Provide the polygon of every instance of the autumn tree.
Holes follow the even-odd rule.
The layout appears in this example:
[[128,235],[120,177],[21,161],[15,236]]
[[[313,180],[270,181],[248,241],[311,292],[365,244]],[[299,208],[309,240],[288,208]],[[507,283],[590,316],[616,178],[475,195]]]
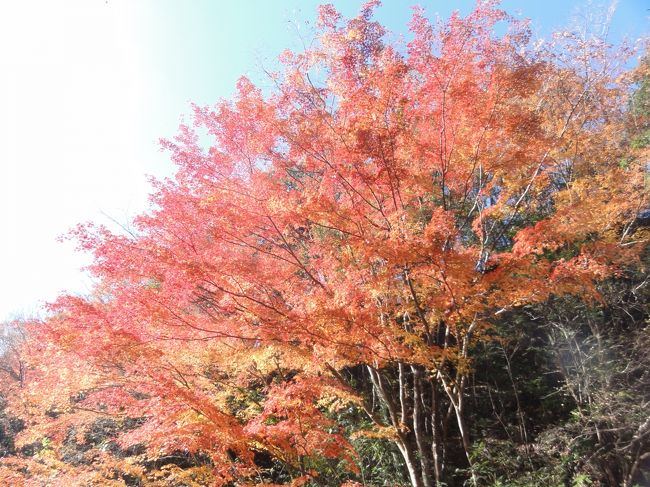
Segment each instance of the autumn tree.
[[[60,442],[71,429],[79,433],[95,414],[142,419],[138,426],[119,435],[122,446],[143,443],[152,459],[177,451],[207,454],[215,486],[235,482],[267,483],[275,461],[287,468],[271,479],[298,485],[316,477],[319,464],[354,473],[359,470],[350,434],[336,419],[345,408],[359,411],[354,436],[382,438],[395,444],[412,486],[427,487],[451,480],[455,466],[476,484],[467,400],[476,347],[495,339],[494,325],[511,311],[569,294],[595,304],[602,298],[595,284],[634,265],[647,244],[636,218],[648,205],[642,158],[628,158],[637,149],[621,142],[629,122],[630,79],[621,76],[628,50],[570,33],[557,34],[553,44],[531,45],[528,26],[499,10],[494,2],[482,2],[465,18],[456,13],[446,22],[433,24],[416,8],[410,25],[412,40],[405,46],[387,44],[384,28],[371,17],[377,2],[368,2],[357,17],[345,22],[332,6],[321,6],[315,44],[303,52],[283,52],[280,71],[268,73],[275,87],[268,95],[246,78],[239,79],[235,99],[194,109],[194,125],[183,125],[176,140],[162,142],[179,168],[174,179],[158,182],[150,212],[136,218],[134,234],[111,233],[107,229],[81,225],[74,233],[82,248],[96,255],[91,268],[99,283],[92,298],[63,297],[51,306],[52,317],[33,324],[32,380],[21,404],[31,408],[32,425],[23,440],[45,434]],[[208,132],[212,142],[205,148],[197,131]],[[58,367],[42,357],[56,357]]]
[[[25,372],[25,364],[22,355],[22,345],[26,339],[24,330],[20,320],[16,320],[11,322],[0,324],[0,372],[6,376],[3,384],[11,384],[20,387],[24,386]],[[1,391],[6,394],[8,390]]]

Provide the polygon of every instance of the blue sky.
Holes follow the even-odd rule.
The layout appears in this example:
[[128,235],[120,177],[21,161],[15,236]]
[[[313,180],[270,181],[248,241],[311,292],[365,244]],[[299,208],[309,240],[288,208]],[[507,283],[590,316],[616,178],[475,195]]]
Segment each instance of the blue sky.
[[[62,1],[8,0],[0,3],[0,162],[0,321],[36,312],[40,300],[51,300],[64,290],[86,294],[93,284],[78,270],[89,258],[74,251],[72,244],[55,242],[57,237],[79,222],[91,220],[112,225],[111,218],[123,224],[145,208],[149,188],[144,174],[167,177],[173,170],[164,153],[158,151],[157,138],[173,136],[182,115],[188,113],[189,103],[210,104],[231,95],[236,79],[243,74],[264,85],[262,66],[273,67],[277,55],[286,48],[300,49],[301,37],[308,39],[319,1],[309,0],[251,0],[247,1],[197,0],[70,0]],[[513,14],[531,18],[534,30],[542,37],[569,24],[574,16],[602,14],[610,3],[563,0],[502,1],[502,8]],[[611,36],[615,41],[626,35],[633,39],[648,33],[650,6],[646,0],[620,0],[612,20]],[[385,0],[376,17],[395,34],[406,33],[411,1]],[[447,17],[454,8],[467,14],[474,1],[419,1],[432,16]],[[349,0],[333,2],[345,16],[354,16],[361,2]]]

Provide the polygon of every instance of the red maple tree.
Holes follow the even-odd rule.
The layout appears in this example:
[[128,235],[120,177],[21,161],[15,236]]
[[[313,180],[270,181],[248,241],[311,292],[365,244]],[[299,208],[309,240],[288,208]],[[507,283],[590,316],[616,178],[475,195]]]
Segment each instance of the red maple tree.
[[[180,450],[208,454],[215,484],[263,478],[256,456],[265,454],[295,468],[294,486],[314,475],[309,466],[314,458],[339,458],[350,471],[356,470],[354,449],[329,412],[351,404],[363,411],[374,426],[364,433],[390,438],[401,452],[412,485],[429,487],[444,479],[446,433],[441,402],[446,397],[473,477],[465,402],[474,346],[489,337],[494,323],[506,311],[568,293],[599,300],[594,284],[631,264],[644,244],[636,242],[633,222],[648,200],[641,163],[618,164],[627,149],[618,142],[625,123],[626,80],[619,77],[621,64],[602,43],[567,35],[556,37],[559,47],[534,48],[527,27],[485,1],[465,18],[455,14],[445,23],[433,24],[417,9],[410,25],[413,38],[403,49],[385,43],[385,29],[371,18],[377,2],[369,2],[352,20],[344,21],[332,6],[321,6],[316,44],[303,52],[284,52],[281,71],[269,74],[276,88],[267,96],[248,79],[240,78],[234,100],[194,109],[194,126],[182,126],[176,140],[162,142],[179,168],[174,180],[158,181],[150,212],[136,218],[134,235],[112,233],[103,228],[80,226],[74,233],[82,248],[96,255],[91,270],[100,282],[91,298],[63,297],[51,306],[52,317],[33,325],[32,377],[22,403],[31,406],[33,427],[24,432],[24,442],[46,433],[60,442],[72,426],[81,432],[95,414],[147,419],[119,437],[124,446],[143,442],[152,458]],[[213,142],[204,148],[196,130],[207,131]],[[495,35],[495,24],[507,27],[504,35]],[[352,378],[365,376],[365,387]]]

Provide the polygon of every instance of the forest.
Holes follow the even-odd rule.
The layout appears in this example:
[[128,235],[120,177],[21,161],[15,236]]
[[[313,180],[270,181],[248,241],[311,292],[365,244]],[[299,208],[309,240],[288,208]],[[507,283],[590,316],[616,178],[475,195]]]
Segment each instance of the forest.
[[148,210],[118,230],[82,223],[67,236],[94,258],[89,270],[97,283],[91,294],[60,296],[41,317],[5,322],[0,351],[0,484],[11,486],[492,486],[641,487],[650,485],[650,255],[650,57],[647,44],[615,44],[584,30],[558,32],[547,42],[535,42],[528,24],[501,10],[497,2],[479,2],[470,14],[433,22],[422,9],[414,8],[407,41],[392,41],[372,14],[379,2],[371,0],[353,18],[345,19],[330,5],[321,6],[312,41],[302,51],[281,53],[277,70],[266,72],[271,88],[262,88],[242,76],[232,99],[193,108],[192,119],[161,145],[176,165],[175,177],[156,182]]

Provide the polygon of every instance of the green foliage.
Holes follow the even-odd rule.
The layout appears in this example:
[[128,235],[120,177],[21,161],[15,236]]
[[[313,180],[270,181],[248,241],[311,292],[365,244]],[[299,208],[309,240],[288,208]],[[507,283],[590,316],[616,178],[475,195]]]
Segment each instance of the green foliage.
[[631,147],[634,149],[641,149],[646,147],[650,145],[650,128],[637,135],[631,140]]

